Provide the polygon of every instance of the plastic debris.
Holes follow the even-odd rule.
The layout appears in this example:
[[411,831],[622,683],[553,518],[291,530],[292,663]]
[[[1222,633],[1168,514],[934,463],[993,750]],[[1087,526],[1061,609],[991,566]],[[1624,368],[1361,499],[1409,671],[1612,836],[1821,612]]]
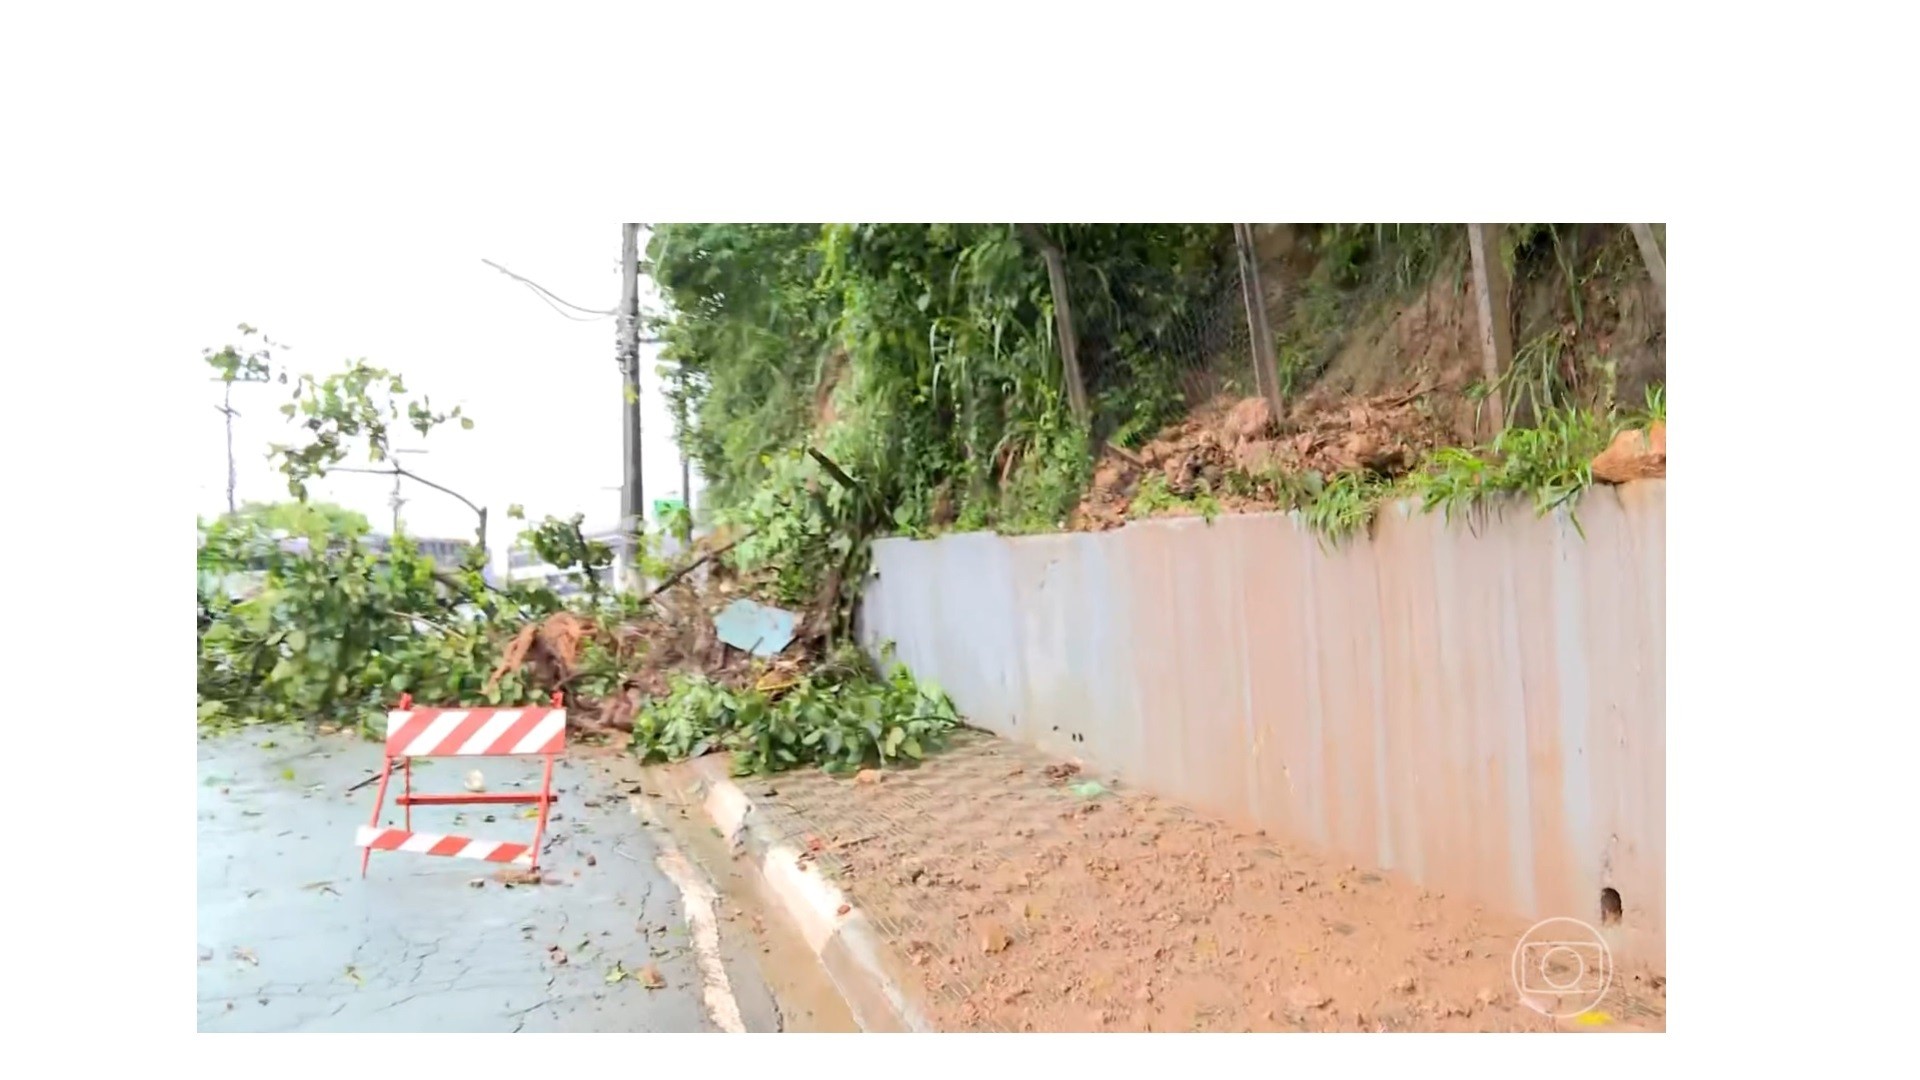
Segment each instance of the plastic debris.
[[782,652],[793,641],[799,618],[795,613],[742,598],[733,601],[713,619],[718,638],[727,644],[757,656],[768,657]]

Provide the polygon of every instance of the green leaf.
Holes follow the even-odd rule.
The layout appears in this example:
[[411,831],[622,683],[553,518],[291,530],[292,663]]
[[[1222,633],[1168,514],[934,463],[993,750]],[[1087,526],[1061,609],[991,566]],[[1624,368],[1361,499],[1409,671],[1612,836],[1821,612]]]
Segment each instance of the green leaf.
[[917,760],[923,759],[923,750],[921,744],[916,738],[908,737],[902,741],[900,748],[907,757]]
[[470,418],[462,416],[459,420],[460,425],[463,430],[472,430],[474,427],[474,421]]

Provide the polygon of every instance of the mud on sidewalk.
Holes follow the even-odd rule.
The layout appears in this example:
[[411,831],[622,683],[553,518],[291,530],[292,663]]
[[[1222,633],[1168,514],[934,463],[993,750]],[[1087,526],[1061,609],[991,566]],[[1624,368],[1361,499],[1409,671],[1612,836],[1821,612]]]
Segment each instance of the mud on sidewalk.
[[[883,964],[929,1025],[943,1031],[1364,1031],[1665,1030],[1664,971],[1619,962],[1604,1000],[1579,1023],[1545,1016],[1522,1001],[1511,974],[1514,952],[1531,921],[1494,914],[1406,881],[1247,833],[984,733],[968,732],[919,768],[836,779],[814,770],[734,781],[750,802],[754,828],[797,854],[799,869],[835,884],[882,943]],[[710,825],[695,806],[685,824]]]

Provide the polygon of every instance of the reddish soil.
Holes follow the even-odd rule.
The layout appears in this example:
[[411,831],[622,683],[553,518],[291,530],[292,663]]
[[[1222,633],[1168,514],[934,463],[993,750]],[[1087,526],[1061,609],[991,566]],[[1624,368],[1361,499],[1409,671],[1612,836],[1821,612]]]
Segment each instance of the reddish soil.
[[1633,429],[1620,432],[1606,449],[1593,460],[1591,467],[1594,480],[1617,484],[1643,479],[1664,478],[1666,471],[1666,424],[1658,420],[1645,429]]
[[[1459,441],[1432,403],[1445,393],[1422,383],[1396,392],[1353,398],[1330,393],[1306,395],[1295,404],[1284,421],[1275,423],[1265,400],[1221,398],[1199,408],[1136,452],[1108,448],[1071,525],[1077,530],[1098,531],[1124,524],[1147,476],[1159,474],[1170,493],[1185,500],[1206,493],[1226,512],[1245,512],[1286,506],[1277,478],[1317,472],[1323,477],[1361,468],[1392,478],[1412,470],[1433,450]],[[1199,513],[1194,506],[1179,506],[1164,513]]]
[[1090,796],[1073,789],[1088,778],[1011,743],[971,734],[925,766],[864,784],[793,773],[749,792],[784,825],[808,840],[808,849],[887,936],[925,988],[929,1017],[943,1030],[1062,1031],[1438,1031],[1665,1030],[1664,974],[1654,967],[1620,964],[1604,1000],[1582,1023],[1549,1018],[1523,1002],[1510,974],[1514,952],[1532,921],[1497,915],[1401,879],[1248,833],[1145,795],[1109,790]]

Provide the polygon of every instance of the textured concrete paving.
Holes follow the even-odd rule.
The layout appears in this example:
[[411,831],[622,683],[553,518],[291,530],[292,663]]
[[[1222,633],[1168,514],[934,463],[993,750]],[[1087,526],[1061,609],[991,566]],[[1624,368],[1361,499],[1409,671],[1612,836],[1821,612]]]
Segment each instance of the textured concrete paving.
[[[471,860],[376,852],[363,882],[352,834],[371,814],[376,789],[344,790],[380,766],[379,746],[355,739],[259,731],[201,741],[199,753],[198,900],[198,1027],[206,1031],[716,1031],[701,998],[701,980],[677,889],[657,870],[653,845],[630,811],[626,792],[602,765],[578,760],[563,762],[554,781],[562,793],[541,866],[558,884],[507,888],[493,878],[494,865]],[[415,829],[506,841],[532,837],[533,825],[515,807],[415,808]],[[470,767],[482,770],[489,792],[537,786],[537,763],[508,759],[436,759],[414,772],[418,791],[458,791]],[[749,954],[722,938],[725,969],[748,1031],[780,1030],[780,1015]],[[636,976],[607,981],[614,968],[636,974],[650,962],[665,982],[651,990]]]

